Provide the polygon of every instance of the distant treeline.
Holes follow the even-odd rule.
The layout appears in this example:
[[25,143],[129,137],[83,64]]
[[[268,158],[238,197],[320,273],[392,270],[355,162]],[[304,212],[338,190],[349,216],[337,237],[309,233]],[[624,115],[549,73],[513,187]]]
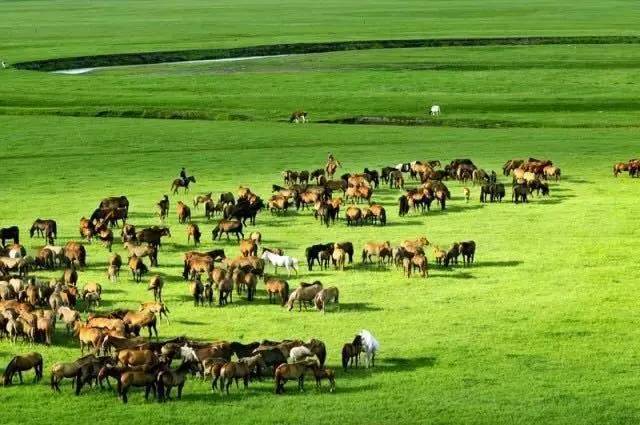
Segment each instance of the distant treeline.
[[280,44],[219,49],[204,49],[112,54],[49,59],[16,63],[12,67],[25,70],[52,71],[82,68],[150,64],[170,62],[232,58],[255,56],[271,56],[289,54],[299,54],[320,53],[356,50],[400,48],[437,47],[509,45],[587,44],[631,44],[640,43],[640,36],[537,36],[533,37],[466,38],[387,40],[373,40]]

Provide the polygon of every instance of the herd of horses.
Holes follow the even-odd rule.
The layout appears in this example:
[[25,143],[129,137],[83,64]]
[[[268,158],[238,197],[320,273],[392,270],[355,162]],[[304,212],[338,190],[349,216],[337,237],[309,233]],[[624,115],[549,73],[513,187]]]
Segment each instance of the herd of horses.
[[640,176],[640,159],[633,158],[626,162],[618,162],[613,165],[613,173],[614,177],[618,177],[618,175],[626,171],[630,177],[635,178]]
[[[306,342],[300,340],[264,341],[247,343],[222,341],[200,342],[181,337],[163,341],[146,339],[125,334],[131,330],[121,318],[121,311],[115,311],[101,316],[91,315],[88,320],[102,323],[106,332],[97,341],[93,352],[68,362],[56,362],[51,367],[50,388],[59,393],[61,381],[70,378],[75,395],[80,395],[85,387],[113,389],[110,378],[116,382],[116,395],[127,404],[129,391],[133,388],[144,388],[146,400],[152,392],[159,403],[171,400],[171,390],[176,387],[177,399],[181,398],[187,378],[199,376],[202,380],[210,379],[212,391],[229,394],[232,383],[242,381],[246,390],[253,380],[273,379],[275,395],[284,393],[286,381],[297,381],[299,391],[304,391],[305,376],[310,375],[315,379],[317,388],[321,389],[321,381],[328,380],[330,393],[335,390],[335,371],[325,366],[328,352],[325,343],[313,338]],[[350,343],[344,343],[341,353],[344,372],[350,367],[358,367],[360,355],[364,354],[366,368],[375,367],[375,356],[380,347],[379,343],[370,331],[361,330]],[[3,373],[4,386],[12,385],[17,374],[20,384],[24,382],[22,373],[33,369],[36,384],[43,378],[44,362],[41,353],[32,352],[12,357]],[[123,336],[113,329],[122,325]],[[173,361],[181,361],[177,367],[172,367]],[[77,327],[85,327],[77,318]]]
[[[334,389],[335,372],[325,367],[326,346],[316,339],[254,342],[250,344],[220,341],[204,343],[184,338],[158,341],[158,324],[163,318],[169,323],[169,309],[162,296],[164,278],[157,274],[150,275],[148,287],[155,300],[141,303],[138,308],[96,313],[102,299],[103,285],[91,281],[78,289],[79,276],[88,263],[86,244],[102,243],[109,252],[106,274],[108,281],[118,282],[122,266],[130,268],[132,281],[139,282],[157,265],[164,240],[173,236],[166,223],[172,206],[166,194],[155,205],[161,225],[140,228],[129,221],[130,202],[126,196],[105,197],[89,215],[79,220],[78,234],[81,240],[58,244],[58,225],[54,219],[37,218],[29,230],[30,238],[42,238],[45,244],[30,255],[21,243],[17,225],[0,229],[0,337],[53,345],[58,320],[78,339],[82,357],[72,362],[58,363],[52,366],[51,389],[58,390],[62,379],[71,378],[77,395],[85,385],[102,387],[111,377],[116,379],[118,396],[126,403],[130,387],[143,387],[147,398],[152,391],[161,402],[169,398],[174,386],[180,398],[187,377],[194,374],[212,377],[212,387],[228,392],[232,381],[242,380],[246,387],[252,379],[274,378],[276,393],[283,393],[286,380],[297,380],[302,390],[305,373],[313,375],[318,382],[327,378]],[[272,185],[273,193],[266,201],[246,186],[214,197],[212,192],[194,196],[192,205],[179,200],[175,205],[176,220],[185,227],[188,242],[196,248],[202,244],[202,229],[192,220],[202,205],[206,221],[217,220],[210,233],[213,241],[235,237],[240,255],[228,258],[222,248],[206,251],[190,250],[183,254],[183,274],[195,306],[213,305],[216,297],[220,308],[232,303],[234,293],[252,303],[261,281],[270,303],[278,303],[288,310],[314,308],[324,313],[331,304],[339,308],[340,290],[316,280],[293,287],[277,270],[286,270],[287,278],[300,272],[299,260],[278,247],[264,245],[260,231],[245,232],[247,227],[255,225],[258,214],[264,210],[283,215],[292,207],[301,212],[308,210],[326,228],[343,219],[347,226],[387,225],[388,213],[383,205],[372,200],[374,193],[383,185],[402,192],[398,200],[400,218],[412,212],[429,212],[434,201],[444,210],[452,196],[446,182],[452,180],[479,186],[481,202],[501,202],[506,193],[495,172],[481,169],[468,159],[456,159],[442,167],[440,161],[416,161],[335,176],[342,164],[331,155],[324,169],[282,171],[282,183]],[[460,263],[468,267],[475,261],[476,241],[454,242],[449,249],[442,249],[422,236],[393,245],[388,241],[366,242],[358,253],[362,264],[395,265],[408,278],[415,274],[428,278],[429,268],[427,257],[432,255],[436,264],[447,269]],[[512,176],[513,202],[525,202],[534,191],[547,196],[549,179],[560,180],[560,169],[547,160],[509,160],[503,167],[504,176]],[[307,268],[344,270],[354,262],[356,251],[352,241],[317,243],[304,249]],[[371,333],[364,330],[342,348],[342,368],[358,365],[360,354],[365,353],[366,366],[373,366],[379,345]],[[42,357],[37,352],[14,357],[4,373],[5,386],[12,384],[14,375],[34,368],[37,380],[42,379]],[[33,272],[62,269],[62,277],[47,280],[34,277]],[[196,182],[194,176],[172,182],[173,193]],[[113,251],[118,230],[125,258]],[[465,199],[469,201],[470,188],[464,187]],[[171,366],[174,359],[182,360],[176,369]],[[305,113],[293,118],[305,122]],[[146,327],[149,339],[139,335]]]

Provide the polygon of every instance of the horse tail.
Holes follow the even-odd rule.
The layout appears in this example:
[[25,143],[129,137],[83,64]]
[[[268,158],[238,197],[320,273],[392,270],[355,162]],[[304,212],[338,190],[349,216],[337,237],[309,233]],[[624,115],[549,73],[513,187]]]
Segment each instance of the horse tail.
[[342,349],[342,366],[345,372],[346,372],[348,364],[349,358],[349,348],[348,344],[345,344]]

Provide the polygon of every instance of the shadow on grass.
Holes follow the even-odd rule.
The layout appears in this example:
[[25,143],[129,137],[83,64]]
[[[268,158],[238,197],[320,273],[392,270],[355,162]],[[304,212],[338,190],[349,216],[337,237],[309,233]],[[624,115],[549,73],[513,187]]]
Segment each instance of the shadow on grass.
[[339,308],[334,307],[332,306],[327,308],[327,315],[331,312],[365,312],[380,311],[384,310],[380,307],[375,306],[365,302],[357,302],[353,303],[340,303]]

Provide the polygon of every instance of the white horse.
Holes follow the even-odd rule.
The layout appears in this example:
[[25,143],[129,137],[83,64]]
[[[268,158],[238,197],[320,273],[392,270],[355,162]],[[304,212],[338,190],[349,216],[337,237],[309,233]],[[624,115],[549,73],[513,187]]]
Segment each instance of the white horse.
[[180,357],[186,362],[199,362],[197,355],[194,349],[186,344],[185,342],[185,345],[180,347]]
[[362,340],[362,348],[365,354],[365,361],[366,367],[374,367],[376,351],[379,349],[380,345],[379,343],[372,334],[372,333],[367,330],[361,330],[358,335],[360,335]]
[[441,115],[440,114],[441,110],[439,105],[432,105],[430,109],[430,115],[435,116]]
[[303,360],[314,355],[307,347],[303,346],[298,346],[292,348],[289,353],[289,358],[293,364],[294,363],[295,363]]
[[269,262],[273,265],[275,270],[274,273],[278,273],[277,272],[278,267],[285,267],[289,277],[292,269],[298,275],[297,265],[298,267],[298,259],[289,256],[283,255],[283,256],[272,253],[268,251],[264,251],[264,252],[260,258]]

